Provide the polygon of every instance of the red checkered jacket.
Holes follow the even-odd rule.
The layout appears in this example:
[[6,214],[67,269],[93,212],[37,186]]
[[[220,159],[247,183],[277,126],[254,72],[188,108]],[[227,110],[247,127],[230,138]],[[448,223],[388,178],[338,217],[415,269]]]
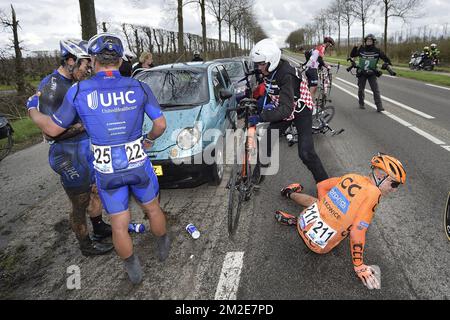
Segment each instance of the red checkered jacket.
[[279,66],[269,75],[264,79],[266,92],[269,94],[266,103],[271,103],[276,107],[271,110],[264,110],[261,114],[261,119],[265,122],[275,122],[284,120],[287,121],[294,119],[295,112],[300,112],[306,107],[311,110],[314,104],[308,88],[307,81],[302,79],[299,71],[284,60],[280,60]]

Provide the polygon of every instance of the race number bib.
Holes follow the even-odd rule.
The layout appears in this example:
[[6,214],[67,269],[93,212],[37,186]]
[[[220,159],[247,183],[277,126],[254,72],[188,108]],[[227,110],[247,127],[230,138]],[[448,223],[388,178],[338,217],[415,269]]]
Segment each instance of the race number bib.
[[319,246],[323,249],[327,244],[333,237],[337,232],[325,223],[321,218],[317,203],[315,203],[307,208],[300,216],[298,220],[298,224],[302,230],[305,230],[308,225],[313,224],[306,234],[311,241]]
[[96,170],[103,173],[113,173],[114,171],[112,166],[111,147],[112,146],[100,146],[92,145],[92,148],[94,156],[94,161],[93,163]]
[[142,139],[139,139],[135,141],[130,143],[125,144],[125,149],[129,163],[134,163],[139,162],[145,159],[147,155],[146,154],[143,148],[142,141]]
[[333,237],[337,232],[329,226],[319,217],[315,222],[314,224],[309,230],[306,235],[313,242],[319,246],[323,249],[327,244],[329,240],[333,238]]
[[314,204],[307,208],[305,210],[300,216],[298,220],[300,227],[303,231],[305,229],[307,225],[316,221],[320,216],[318,208],[317,203],[314,203]]
[[111,146],[102,146],[92,145],[92,149],[94,154],[94,168],[99,172],[108,174],[116,171],[117,170],[122,170],[126,169],[131,165],[142,161],[146,159],[146,154],[143,148],[141,139],[121,145]]

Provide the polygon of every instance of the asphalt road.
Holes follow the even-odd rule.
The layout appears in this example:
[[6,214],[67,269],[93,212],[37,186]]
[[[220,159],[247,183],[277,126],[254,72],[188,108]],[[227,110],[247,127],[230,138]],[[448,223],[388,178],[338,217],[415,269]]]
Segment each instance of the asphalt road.
[[[382,95],[434,116],[436,119],[425,119],[392,103],[384,101],[384,108],[389,112],[446,143],[439,145],[429,140],[403,125],[369,107],[365,110],[358,109],[358,100],[335,86],[332,93],[332,100],[337,112],[331,126],[346,129],[340,136],[317,136],[315,142],[316,148],[329,174],[334,177],[349,172],[369,173],[369,161],[372,155],[379,151],[394,155],[402,161],[407,171],[407,184],[389,197],[381,201],[368,232],[365,257],[366,263],[379,266],[381,270],[382,289],[378,291],[369,291],[360,284],[353,273],[348,240],[344,241],[333,252],[322,256],[313,254],[304,246],[295,229],[278,224],[274,221],[273,212],[279,208],[297,214],[301,209],[279,196],[279,189],[288,183],[298,181],[306,186],[306,192],[316,192],[312,176],[300,162],[295,150],[282,141],[280,148],[282,154],[279,174],[266,181],[259,200],[253,208],[253,220],[258,221],[252,226],[254,237],[241,249],[245,251],[245,264],[237,297],[243,299],[448,299],[450,295],[449,275],[450,247],[443,230],[442,218],[443,210],[450,185],[449,181],[450,173],[447,168],[450,154],[443,146],[450,142],[448,113],[450,94],[448,90],[427,86],[417,81],[383,76],[379,81]],[[335,80],[336,85],[356,95],[357,89],[340,80]],[[341,69],[337,76],[353,84],[357,80]],[[373,103],[372,96],[366,93],[366,98]]]
[[[171,254],[165,263],[158,262],[154,253],[154,239],[150,233],[133,235],[135,249],[145,268],[145,278],[141,285],[133,288],[128,282],[120,261],[114,253],[103,257],[85,258],[80,254],[67,220],[70,206],[56,176],[47,165],[47,145],[40,144],[8,156],[0,165],[0,297],[26,299],[212,299],[216,298],[259,299],[448,299],[450,295],[449,277],[450,247],[443,230],[442,217],[446,196],[450,189],[448,164],[450,153],[445,147],[450,145],[450,90],[432,87],[418,81],[383,76],[379,81],[382,95],[393,100],[384,102],[385,112],[380,114],[370,107],[360,111],[356,98],[357,89],[347,82],[355,84],[357,80],[342,68],[334,78],[332,99],[337,112],[331,124],[335,129],[344,128],[345,132],[338,136],[315,135],[316,149],[330,176],[337,176],[350,172],[369,173],[369,159],[378,151],[394,154],[404,163],[407,173],[407,184],[389,197],[382,200],[367,234],[365,263],[379,266],[381,271],[381,291],[368,291],[353,274],[348,239],[327,255],[316,255],[306,248],[294,229],[278,224],[273,217],[274,210],[280,209],[297,214],[301,209],[279,195],[279,190],[288,183],[299,181],[306,187],[305,192],[316,193],[312,176],[298,158],[296,147],[289,147],[283,138],[280,143],[280,169],[277,175],[267,177],[258,193],[245,206],[236,238],[232,241],[227,237],[226,226],[227,194],[224,181],[220,187],[205,185],[192,189],[162,190],[162,206],[168,217],[169,229],[173,242]],[[68,276],[67,267],[77,265],[81,270],[81,290],[68,290],[66,284]],[[194,223],[202,234],[198,240],[193,240],[184,229],[188,223]],[[133,220],[149,224],[133,203]],[[400,107],[398,103],[420,111],[434,118]],[[231,253],[238,253],[232,263],[225,259]],[[367,101],[373,103],[372,95],[366,94]]]

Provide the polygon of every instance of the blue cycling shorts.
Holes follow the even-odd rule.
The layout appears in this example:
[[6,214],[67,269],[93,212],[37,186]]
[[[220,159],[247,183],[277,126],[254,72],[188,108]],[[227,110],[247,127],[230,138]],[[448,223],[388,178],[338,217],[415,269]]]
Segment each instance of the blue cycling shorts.
[[73,194],[78,194],[88,192],[94,182],[93,154],[90,148],[90,142],[86,135],[85,137],[79,140],[73,139],[56,142],[50,145],[49,154],[49,163],[51,167],[56,173],[60,175],[61,182],[65,190]]
[[106,212],[111,215],[119,213],[128,210],[129,197],[130,191],[141,204],[146,204],[154,200],[159,195],[159,186],[157,178],[151,163],[148,158],[142,166],[124,171],[107,174],[95,171],[96,183],[99,195]]

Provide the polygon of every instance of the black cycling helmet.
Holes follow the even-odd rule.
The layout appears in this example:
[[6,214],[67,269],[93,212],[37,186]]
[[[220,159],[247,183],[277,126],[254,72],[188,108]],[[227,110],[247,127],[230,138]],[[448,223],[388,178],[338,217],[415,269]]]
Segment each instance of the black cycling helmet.
[[324,36],[324,41],[322,42],[327,43],[329,43],[333,46],[335,46],[335,42],[333,38],[328,36],[326,36],[325,38]]
[[376,38],[373,34],[369,34],[364,37],[364,42],[366,42],[369,38],[374,42],[372,43],[376,43]]

